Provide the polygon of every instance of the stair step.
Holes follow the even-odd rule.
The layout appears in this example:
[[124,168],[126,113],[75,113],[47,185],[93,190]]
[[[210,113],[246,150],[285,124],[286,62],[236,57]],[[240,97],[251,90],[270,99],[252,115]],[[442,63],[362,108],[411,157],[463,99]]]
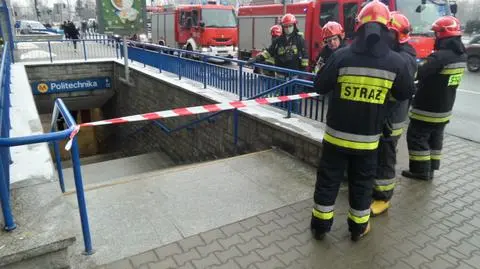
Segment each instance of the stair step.
[[[143,173],[151,171],[159,170],[176,165],[165,153],[155,152],[136,156],[93,163],[85,165],[82,164],[82,175],[84,186],[101,184],[103,182],[110,182],[118,179]],[[67,168],[63,170],[66,190],[71,191],[75,189],[73,174],[73,168]]]

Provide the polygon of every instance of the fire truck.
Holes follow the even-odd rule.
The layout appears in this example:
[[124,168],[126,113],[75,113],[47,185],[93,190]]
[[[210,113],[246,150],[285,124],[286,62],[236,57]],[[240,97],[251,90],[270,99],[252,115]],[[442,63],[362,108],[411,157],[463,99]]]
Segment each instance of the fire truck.
[[[316,0],[311,2],[286,5],[286,13],[291,13],[295,15],[298,21],[297,26],[304,35],[310,58],[310,62],[313,66],[314,60],[323,48],[322,26],[329,21],[335,21],[341,23],[345,29],[347,41],[352,39],[354,31],[356,16],[365,0]],[[398,10],[408,17],[412,25],[413,30],[410,42],[417,52],[417,58],[421,59],[426,57],[432,52],[434,43],[434,36],[430,28],[434,20],[441,16],[456,12],[456,4],[452,4],[450,13],[450,8],[447,9],[444,0],[380,0],[389,6],[390,10]],[[239,58],[245,60],[254,56],[270,45],[269,27],[279,23],[284,11],[284,6],[280,4],[266,5],[244,6],[240,7],[238,12],[239,26]]]
[[151,13],[152,31],[152,42],[156,44],[200,52],[213,56],[220,56],[230,58],[236,57],[238,48],[238,32],[237,21],[233,6],[218,5],[209,0],[208,4],[202,5],[184,5],[169,7],[160,7]]

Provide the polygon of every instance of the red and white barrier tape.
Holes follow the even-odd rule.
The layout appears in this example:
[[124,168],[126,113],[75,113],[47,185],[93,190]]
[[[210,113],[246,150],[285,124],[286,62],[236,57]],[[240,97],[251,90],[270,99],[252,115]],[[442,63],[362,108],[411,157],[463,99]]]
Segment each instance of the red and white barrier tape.
[[83,123],[76,126],[75,130],[70,135],[69,140],[65,146],[66,151],[70,150],[72,144],[72,140],[79,131],[81,127],[106,125],[140,121],[161,119],[173,117],[194,115],[199,114],[229,110],[259,105],[263,105],[289,101],[309,98],[319,96],[317,93],[299,93],[301,94],[256,99],[244,101],[237,101],[199,106],[180,108],[169,110],[160,111],[136,115],[110,119],[87,123]]

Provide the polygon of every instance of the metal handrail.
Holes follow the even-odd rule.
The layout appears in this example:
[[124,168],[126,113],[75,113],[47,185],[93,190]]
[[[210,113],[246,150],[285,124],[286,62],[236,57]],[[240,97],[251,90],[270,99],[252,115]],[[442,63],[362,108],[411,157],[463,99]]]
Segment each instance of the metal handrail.
[[[236,63],[242,66],[246,66],[248,62],[240,60],[227,58],[219,56],[213,56],[204,54],[204,53],[186,50],[174,48],[169,47],[155,44],[135,41],[128,41],[128,43],[142,45],[136,47],[141,48],[145,48],[146,44],[150,47],[154,47],[162,50],[166,50],[170,51],[179,52],[191,55],[197,56],[201,58],[208,59],[214,59],[232,62]],[[267,65],[258,63],[254,63],[251,65],[261,67],[262,69],[266,69],[272,71],[294,75],[313,77],[315,75],[312,73],[306,72],[290,69],[272,66],[273,65]]]

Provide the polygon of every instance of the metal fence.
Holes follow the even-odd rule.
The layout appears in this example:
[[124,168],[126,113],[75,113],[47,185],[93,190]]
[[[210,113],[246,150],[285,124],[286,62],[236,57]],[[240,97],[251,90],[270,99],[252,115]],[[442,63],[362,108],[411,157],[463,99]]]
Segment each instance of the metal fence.
[[[10,155],[10,147],[41,143],[52,143],[54,147],[55,155],[60,182],[60,188],[64,191],[62,170],[58,145],[58,141],[68,138],[75,129],[76,125],[75,121],[61,99],[56,99],[52,119],[51,133],[21,137],[10,137],[10,103],[11,55],[7,43],[3,48],[0,66],[0,121],[1,119],[0,130],[0,199],[6,232],[7,231],[15,230],[16,226],[10,204],[10,165],[13,163]],[[77,197],[85,247],[85,253],[92,254],[92,247],[87,212],[80,166],[80,158],[77,139],[75,137],[72,142],[72,147],[71,151]],[[68,130],[57,131],[57,127],[56,120],[60,113],[68,125]]]
[[115,40],[103,39],[80,39],[76,40],[68,39],[63,40],[41,41],[16,41],[15,43],[14,58],[15,62],[47,61],[52,62],[63,60],[86,60],[91,59],[114,58],[118,57],[118,47]]
[[[299,77],[305,79],[306,83],[299,85],[297,84],[275,89],[275,91],[269,91],[268,96],[285,95],[306,91],[313,91],[313,74],[304,72],[276,67],[268,65],[254,64],[260,68],[276,72],[281,76],[272,77],[254,73],[249,69],[245,68],[246,62],[237,60],[214,56],[209,56],[195,52],[155,45],[136,42],[130,42],[130,46],[128,46],[128,59],[156,68],[161,72],[164,71],[178,75],[179,79],[183,77],[202,83],[204,87],[211,86],[238,95],[240,100],[250,98],[256,96],[291,79]],[[273,106],[288,110],[288,116],[292,113],[323,122],[325,113],[325,97],[321,97],[295,101],[290,104],[281,103]],[[119,49],[121,57],[123,57],[123,45],[121,43]],[[227,64],[221,65],[212,63],[212,61],[221,61]]]

